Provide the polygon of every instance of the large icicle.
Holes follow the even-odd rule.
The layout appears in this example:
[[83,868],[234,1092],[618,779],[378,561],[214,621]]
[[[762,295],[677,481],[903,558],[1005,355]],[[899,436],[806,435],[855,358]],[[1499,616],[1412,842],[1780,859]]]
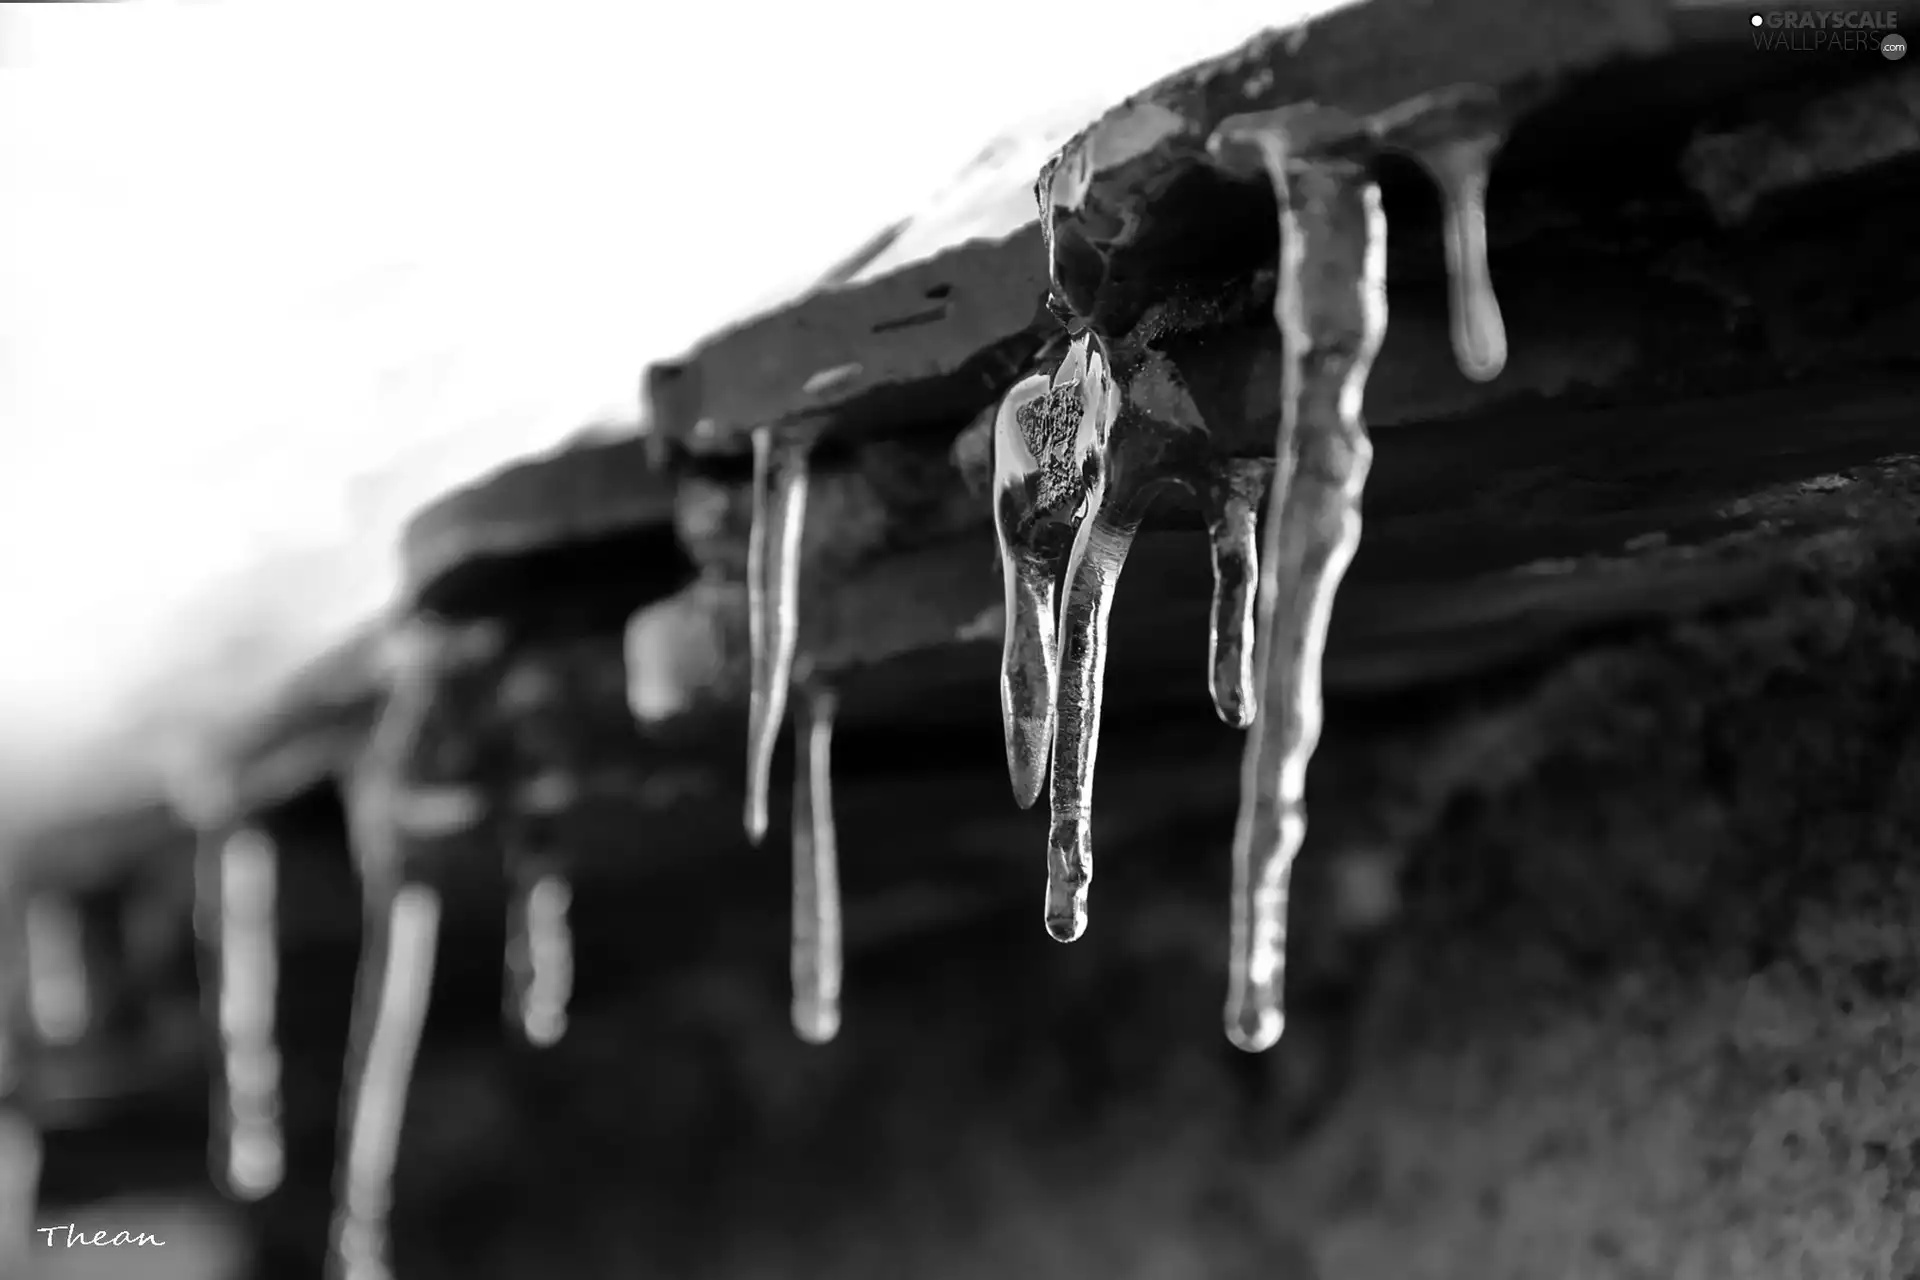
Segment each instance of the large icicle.
[[1058,676],[1056,640],[1056,564],[1031,535],[1042,469],[1030,446],[1023,422],[1044,408],[1053,388],[1050,377],[1036,374],[1019,382],[1003,399],[995,416],[993,439],[993,517],[1003,576],[1005,617],[1000,692],[1006,758],[1016,801],[1024,810],[1037,800],[1045,778],[1053,737],[1054,702]]
[[1088,385],[1074,433],[1073,472],[1084,487],[1080,519],[1066,573],[1066,592],[1059,611],[1057,648],[1060,655],[1050,802],[1051,811],[1044,918],[1050,936],[1068,943],[1080,937],[1087,926],[1087,896],[1092,874],[1091,793],[1100,729],[1108,623],[1120,573],[1144,513],[1139,474],[1114,465],[1123,392],[1112,380],[1110,361],[1101,343],[1089,333],[1077,341],[1085,344]]
[[[1126,557],[1154,495],[1163,484],[1189,486],[1209,467],[1207,427],[1173,362],[1160,352],[1141,348],[1127,355],[1125,377],[1107,376],[1086,401],[1076,439],[1076,470],[1085,485],[1084,508],[1067,571],[1067,589],[1059,620],[1061,673],[1057,697],[1046,920],[1051,936],[1072,942],[1085,930],[1092,865],[1091,828],[1093,778],[1099,742],[1109,617]],[[1110,366],[1098,340],[1091,340],[1090,369],[1103,375]]]
[[793,1026],[801,1039],[823,1045],[836,1037],[840,1024],[840,998],[843,971],[841,907],[831,777],[831,740],[838,699],[825,687],[811,686],[802,691],[800,715],[796,728],[796,775],[793,793],[791,978]]
[[1075,336],[1051,376],[1037,375],[1017,384],[1004,401],[995,419],[993,512],[1005,579],[1007,621],[1001,685],[1002,707],[1009,768],[1017,802],[1026,809],[1038,798],[1057,726],[1058,664],[1055,580],[1059,566],[1055,535],[1091,510],[1092,469],[1098,467],[1119,404],[1107,355],[1091,332]]
[[790,435],[777,438],[771,426],[754,431],[753,506],[748,555],[750,649],[750,691],[748,768],[745,830],[756,845],[764,838],[767,827],[772,761],[786,707],[798,630],[798,588],[800,549],[808,487],[811,440]]
[[1373,452],[1361,416],[1366,377],[1386,331],[1385,222],[1377,187],[1360,164],[1313,154],[1314,107],[1236,117],[1223,125],[1210,144],[1218,157],[1252,146],[1273,183],[1280,210],[1281,260],[1275,310],[1284,343],[1282,415],[1259,580],[1257,664],[1262,676],[1260,712],[1246,746],[1236,830],[1227,1031],[1234,1044],[1251,1053],[1272,1047],[1284,1029],[1282,1003],[1288,879],[1305,833],[1304,782],[1322,724],[1320,664],[1333,598],[1360,537],[1360,497]]
[[[1040,734],[1051,729],[1053,760],[1045,917],[1050,934],[1061,941],[1075,940],[1086,927],[1086,888],[1091,876],[1088,804],[1098,729],[1106,634],[1113,588],[1140,517],[1131,474],[1114,485],[1109,450],[1121,406],[1108,355],[1096,336],[1087,331],[1074,337],[1041,398],[1030,382],[1021,386],[998,422],[1006,438],[996,440],[996,512],[1010,604],[1025,611],[1008,619],[1008,663],[1018,650],[1045,652],[1032,632],[1040,605],[1051,602],[1052,559],[1036,548],[1049,529],[1078,519],[1053,646],[1059,670],[1050,673],[1051,715],[1034,715],[1032,681],[1021,690],[1029,704],[1016,706],[1007,669],[1002,684],[1010,766],[1023,807],[1037,790]],[[1020,582],[1047,583],[1017,593]]]
[[1067,943],[1080,937],[1087,925],[1087,895],[1092,873],[1091,827],[1092,787],[1100,730],[1109,618],[1120,575],[1146,508],[1132,477],[1109,478],[1104,446],[1098,475],[1088,496],[1089,512],[1079,525],[1067,574],[1067,591],[1059,619],[1061,670],[1051,791],[1051,820],[1045,917],[1049,934]]

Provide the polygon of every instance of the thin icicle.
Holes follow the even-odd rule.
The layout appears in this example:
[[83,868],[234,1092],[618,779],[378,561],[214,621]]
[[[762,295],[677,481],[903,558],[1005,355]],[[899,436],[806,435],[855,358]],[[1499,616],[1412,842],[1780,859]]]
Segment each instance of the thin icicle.
[[0,1101],[0,1276],[30,1276],[36,1273],[27,1256],[34,1245],[45,1241],[34,1237],[42,1158],[42,1145],[38,1129],[14,1100]]
[[1069,586],[1059,619],[1061,672],[1053,769],[1045,921],[1051,937],[1068,943],[1080,937],[1087,925],[1087,895],[1092,873],[1091,826],[1092,785],[1099,740],[1109,616],[1121,572],[1140,523],[1142,509],[1132,488],[1110,487],[1104,471],[1088,498],[1091,510],[1078,529],[1067,576]]
[[67,896],[48,891],[30,895],[26,902],[25,929],[27,968],[29,978],[28,1005],[37,1039],[49,1045],[72,1045],[83,1039],[93,1019],[92,996],[85,940],[85,923]]
[[275,1039],[278,953],[277,934],[277,851],[271,841],[257,829],[245,828],[228,833],[219,846],[218,1019],[224,1099],[221,1117],[223,1182],[238,1199],[257,1199],[275,1190],[284,1175],[285,1154],[280,1125],[281,1059]]
[[1505,140],[1514,115],[1495,90],[1482,85],[1462,84],[1419,97],[1371,118],[1367,127],[1380,144],[1411,155],[1436,183],[1441,197],[1449,289],[1451,337],[1459,366],[1466,377],[1484,383],[1502,373],[1508,354],[1506,331],[1488,265],[1485,203],[1493,160]]
[[993,439],[993,516],[1003,575],[1005,620],[1000,686],[1005,751],[1016,802],[1024,810],[1035,804],[1045,779],[1054,730],[1054,706],[1058,672],[1055,625],[1057,564],[1030,537],[1042,472],[1022,425],[1051,395],[1051,380],[1044,374],[1022,379],[1004,398],[995,416]]
[[393,1182],[408,1093],[430,1001],[441,913],[439,894],[423,885],[409,883],[394,893],[384,921],[373,922],[356,994],[356,1022],[345,1151],[334,1224],[330,1280],[392,1280],[388,1226]]
[[1285,1027],[1282,1005],[1288,881],[1305,832],[1304,783],[1322,725],[1321,660],[1333,598],[1360,537],[1360,497],[1373,452],[1361,417],[1366,376],[1386,330],[1385,221],[1377,187],[1357,163],[1314,158],[1292,134],[1297,119],[1310,129],[1311,119],[1285,110],[1229,121],[1216,136],[1214,150],[1255,143],[1279,199],[1281,257],[1275,312],[1284,343],[1282,416],[1261,566],[1256,663],[1262,674],[1260,712],[1245,749],[1236,835],[1227,1030],[1234,1045],[1253,1053],[1273,1046]]
[[1452,341],[1460,368],[1467,377],[1485,383],[1502,373],[1507,357],[1507,340],[1501,311],[1492,283],[1487,254],[1485,201],[1492,159],[1504,138],[1495,131],[1436,145],[1417,154],[1440,188],[1443,203],[1446,252],[1449,272]]
[[1258,507],[1267,485],[1271,464],[1256,460],[1233,460],[1217,464],[1206,500],[1214,584],[1209,642],[1210,693],[1217,713],[1226,724],[1242,730],[1254,722],[1258,702],[1255,683],[1256,609],[1259,562],[1257,545]]
[[569,916],[573,894],[568,878],[557,870],[545,865],[517,867],[508,919],[508,969],[511,1015],[519,1034],[534,1048],[549,1048],[564,1038],[568,1025],[568,1010],[573,984],[573,943]]
[[571,922],[572,887],[565,873],[558,828],[559,817],[577,801],[578,789],[569,773],[549,769],[517,788],[512,800],[510,825],[505,835],[510,893],[508,909],[505,981],[507,1019],[516,1034],[536,1048],[551,1047],[565,1036],[574,975]]
[[793,873],[791,954],[792,1022],[798,1035],[811,1044],[825,1044],[836,1037],[840,1024],[840,999],[843,971],[841,910],[831,776],[831,740],[838,699],[829,689],[814,687],[803,691],[800,721],[796,726],[796,770],[792,840]]
[[784,716],[798,632],[799,551],[808,489],[810,441],[776,437],[771,427],[754,431],[753,506],[748,558],[750,646],[750,692],[748,768],[745,828],[750,840],[757,844],[765,837],[773,755]]
[[1217,713],[1229,724],[1241,729],[1251,722],[1256,705],[1252,667],[1255,588],[1258,558],[1255,543],[1258,505],[1271,467],[1265,460],[1225,458],[1215,453],[1210,430],[1177,365],[1167,355],[1149,348],[1132,353],[1124,391],[1131,426],[1117,445],[1128,452],[1123,464],[1132,475],[1168,479],[1193,493],[1203,505],[1210,533],[1214,594],[1209,636],[1208,684]]
[[[27,1262],[38,1199],[42,1149],[39,1131],[25,1109],[23,1096],[27,1071],[29,1016],[24,904],[16,885],[0,880],[0,1275],[31,1275]],[[13,869],[0,860],[0,878]]]
[[415,619],[391,634],[392,683],[386,706],[346,785],[352,855],[360,876],[365,915],[343,1089],[344,1112],[327,1280],[391,1280],[387,1226],[394,1170],[407,1093],[430,998],[441,905],[434,889],[408,882],[406,855],[410,823],[427,823],[426,830],[456,829],[472,820],[473,796],[451,806],[433,798],[447,788],[420,790],[408,786],[428,745],[439,675],[450,662],[480,658],[499,647],[499,635],[480,629],[450,633]]

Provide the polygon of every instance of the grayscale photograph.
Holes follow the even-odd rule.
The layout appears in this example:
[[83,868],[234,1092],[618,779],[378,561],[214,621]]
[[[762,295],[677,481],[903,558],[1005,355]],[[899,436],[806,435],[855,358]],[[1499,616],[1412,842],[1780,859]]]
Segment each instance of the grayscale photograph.
[[1920,8],[1758,8],[1722,0],[978,0],[953,8],[876,0],[0,0],[0,1280],[1920,1280],[1920,64],[1904,60]]

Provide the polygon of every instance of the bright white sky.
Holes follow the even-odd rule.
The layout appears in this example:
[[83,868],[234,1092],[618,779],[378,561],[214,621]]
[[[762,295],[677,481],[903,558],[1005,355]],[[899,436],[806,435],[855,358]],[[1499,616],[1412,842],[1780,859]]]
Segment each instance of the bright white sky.
[[1298,0],[1112,0],[1094,7],[1002,0],[930,5],[903,0],[608,0],[134,0],[119,4],[0,5],[0,605],[0,806],[56,799],[79,781],[120,782],[147,745],[128,742],[132,725],[197,705],[230,705],[378,608],[390,593],[393,533],[410,510],[451,484],[607,415],[633,417],[640,370],[827,265],[921,201],[1006,126],[1088,94],[1113,99],[1301,10]]

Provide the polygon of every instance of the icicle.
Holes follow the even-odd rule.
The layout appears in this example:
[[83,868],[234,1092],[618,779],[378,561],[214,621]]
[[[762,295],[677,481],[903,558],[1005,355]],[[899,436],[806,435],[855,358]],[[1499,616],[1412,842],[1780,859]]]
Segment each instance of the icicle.
[[1227,1030],[1235,1046],[1256,1053],[1275,1044],[1283,1030],[1282,994],[1289,875],[1305,833],[1304,782],[1322,724],[1320,665],[1333,597],[1360,537],[1360,496],[1373,452],[1361,417],[1366,376],[1386,330],[1385,223],[1377,187],[1354,162],[1311,158],[1292,135],[1298,109],[1237,118],[1224,124],[1211,143],[1216,155],[1237,144],[1255,143],[1279,198],[1281,259],[1275,313],[1283,338],[1283,411],[1261,564],[1256,663],[1262,673],[1260,712],[1245,749],[1236,836]]
[[1502,372],[1507,356],[1506,332],[1488,266],[1485,204],[1493,159],[1503,144],[1514,113],[1497,91],[1482,85],[1460,84],[1413,99],[1368,120],[1368,131],[1380,144],[1411,155],[1434,180],[1441,194],[1449,292],[1452,343],[1463,375],[1478,382],[1490,381]]
[[796,726],[796,770],[792,840],[793,875],[791,960],[792,1022],[798,1035],[811,1044],[826,1044],[838,1034],[842,980],[842,928],[831,776],[831,741],[837,701],[832,691],[814,686],[803,692],[801,716]]
[[239,1199],[257,1199],[277,1188],[284,1174],[284,1149],[280,1126],[280,1057],[275,1040],[275,1007],[277,996],[277,853],[272,843],[258,830],[240,829],[220,840],[218,853],[217,1016],[224,1098],[219,1118],[221,1175],[228,1190]]
[[1255,546],[1257,506],[1271,468],[1267,460],[1226,458],[1215,453],[1210,431],[1177,366],[1163,353],[1147,349],[1132,353],[1125,392],[1131,425],[1113,447],[1126,449],[1125,469],[1151,482],[1156,478],[1172,481],[1197,496],[1203,504],[1211,536],[1215,587],[1209,639],[1209,684],[1216,711],[1226,723],[1242,729],[1251,723],[1256,705],[1252,671],[1255,586],[1258,558]]
[[430,803],[433,791],[409,792],[406,784],[425,747],[436,696],[437,669],[448,662],[481,656],[490,645],[485,629],[448,633],[415,620],[391,634],[393,681],[386,706],[347,783],[347,812],[353,856],[360,875],[365,912],[344,1084],[344,1118],[328,1272],[329,1280],[390,1280],[387,1221],[405,1104],[430,998],[441,905],[435,890],[407,880],[406,843],[409,822],[469,824],[468,806]]
[[423,885],[409,883],[394,893],[384,919],[371,919],[356,1001],[347,1139],[334,1224],[331,1280],[391,1280],[387,1223],[406,1102],[431,994],[441,910],[439,894]]
[[29,979],[28,1004],[35,1034],[42,1043],[59,1046],[76,1044],[85,1036],[93,1020],[92,994],[86,950],[85,925],[78,911],[64,895],[45,891],[27,897],[25,920],[25,944]]
[[25,926],[24,893],[9,880],[11,851],[0,847],[0,1103],[15,1096],[26,1076],[31,1026],[29,1003],[31,982]]
[[35,1241],[34,1234],[43,1151],[38,1129],[18,1106],[0,1103],[0,1275],[29,1276],[36,1274],[27,1256]]
[[748,557],[750,645],[751,651],[748,771],[745,830],[756,845],[764,838],[768,822],[768,799],[773,755],[786,706],[798,626],[799,551],[807,496],[810,441],[788,438],[776,439],[771,427],[755,430],[753,508]]
[[[27,1261],[38,1198],[42,1151],[39,1131],[22,1106],[27,1070],[27,1034],[30,1024],[24,909],[16,886],[0,881],[0,1275],[31,1275]],[[0,856],[0,877],[13,868]]]
[[1443,199],[1445,244],[1449,274],[1452,341],[1461,370],[1469,378],[1483,383],[1502,373],[1508,354],[1503,319],[1491,280],[1487,256],[1485,201],[1492,158],[1504,139],[1500,133],[1489,132],[1440,144],[1418,153],[1418,158],[1434,177]]
[[1023,533],[1033,512],[1041,468],[1028,445],[1021,418],[1051,394],[1050,378],[1042,374],[1023,379],[1004,398],[995,417],[993,440],[993,516],[1003,575],[1005,622],[1000,687],[1005,752],[1016,801],[1023,810],[1035,804],[1044,781],[1053,737],[1053,717],[1058,668],[1055,644],[1056,564]]
[[243,1202],[267,1196],[279,1186],[285,1173],[285,1151],[281,1120],[281,1059],[275,1034],[279,954],[278,904],[278,851],[266,833],[238,821],[238,800],[216,766],[183,753],[168,760],[167,790],[174,808],[196,831],[193,926],[198,943],[199,981],[213,1077],[210,1104],[210,1169],[217,1184],[230,1196]]
[[1216,711],[1225,724],[1243,729],[1253,723],[1257,706],[1254,669],[1256,606],[1259,558],[1257,549],[1258,507],[1272,469],[1265,461],[1237,460],[1219,463],[1212,478],[1207,507],[1214,581],[1209,647],[1210,690]]
[[566,1033],[573,982],[573,942],[569,916],[573,890],[565,873],[556,827],[558,816],[577,802],[577,787],[567,772],[549,771],[533,778],[517,790],[506,840],[510,894],[508,910],[505,984],[507,1021],[533,1047],[545,1048],[556,1044]]
[[1048,536],[1088,510],[1089,465],[1102,454],[1119,405],[1106,356],[1089,333],[1074,338],[1052,376],[1038,375],[1022,381],[1007,396],[995,418],[994,517],[1005,583],[1006,624],[1001,683],[1003,722],[1011,781],[1020,807],[1029,808],[1039,796],[1056,727],[1058,668],[1055,577],[1059,563]]
[[1121,392],[1112,380],[1104,351],[1088,336],[1086,391],[1075,436],[1075,469],[1085,482],[1083,511],[1066,572],[1067,590],[1058,621],[1061,674],[1057,693],[1045,918],[1049,934],[1060,942],[1074,941],[1087,925],[1087,893],[1092,874],[1090,825],[1092,785],[1100,728],[1108,622],[1119,576],[1144,512],[1139,474],[1115,468]]
[[528,1044],[541,1048],[556,1045],[566,1032],[573,979],[573,948],[569,915],[573,893],[568,879],[555,869],[519,867],[509,907],[507,963],[512,1020]]
[[1087,925],[1087,893],[1092,874],[1090,823],[1093,777],[1099,737],[1109,617],[1120,574],[1140,523],[1142,508],[1132,488],[1111,487],[1103,474],[1088,497],[1092,509],[1077,532],[1067,576],[1068,590],[1058,625],[1062,671],[1051,790],[1051,823],[1045,915],[1048,931],[1057,941],[1070,942],[1081,936]]

